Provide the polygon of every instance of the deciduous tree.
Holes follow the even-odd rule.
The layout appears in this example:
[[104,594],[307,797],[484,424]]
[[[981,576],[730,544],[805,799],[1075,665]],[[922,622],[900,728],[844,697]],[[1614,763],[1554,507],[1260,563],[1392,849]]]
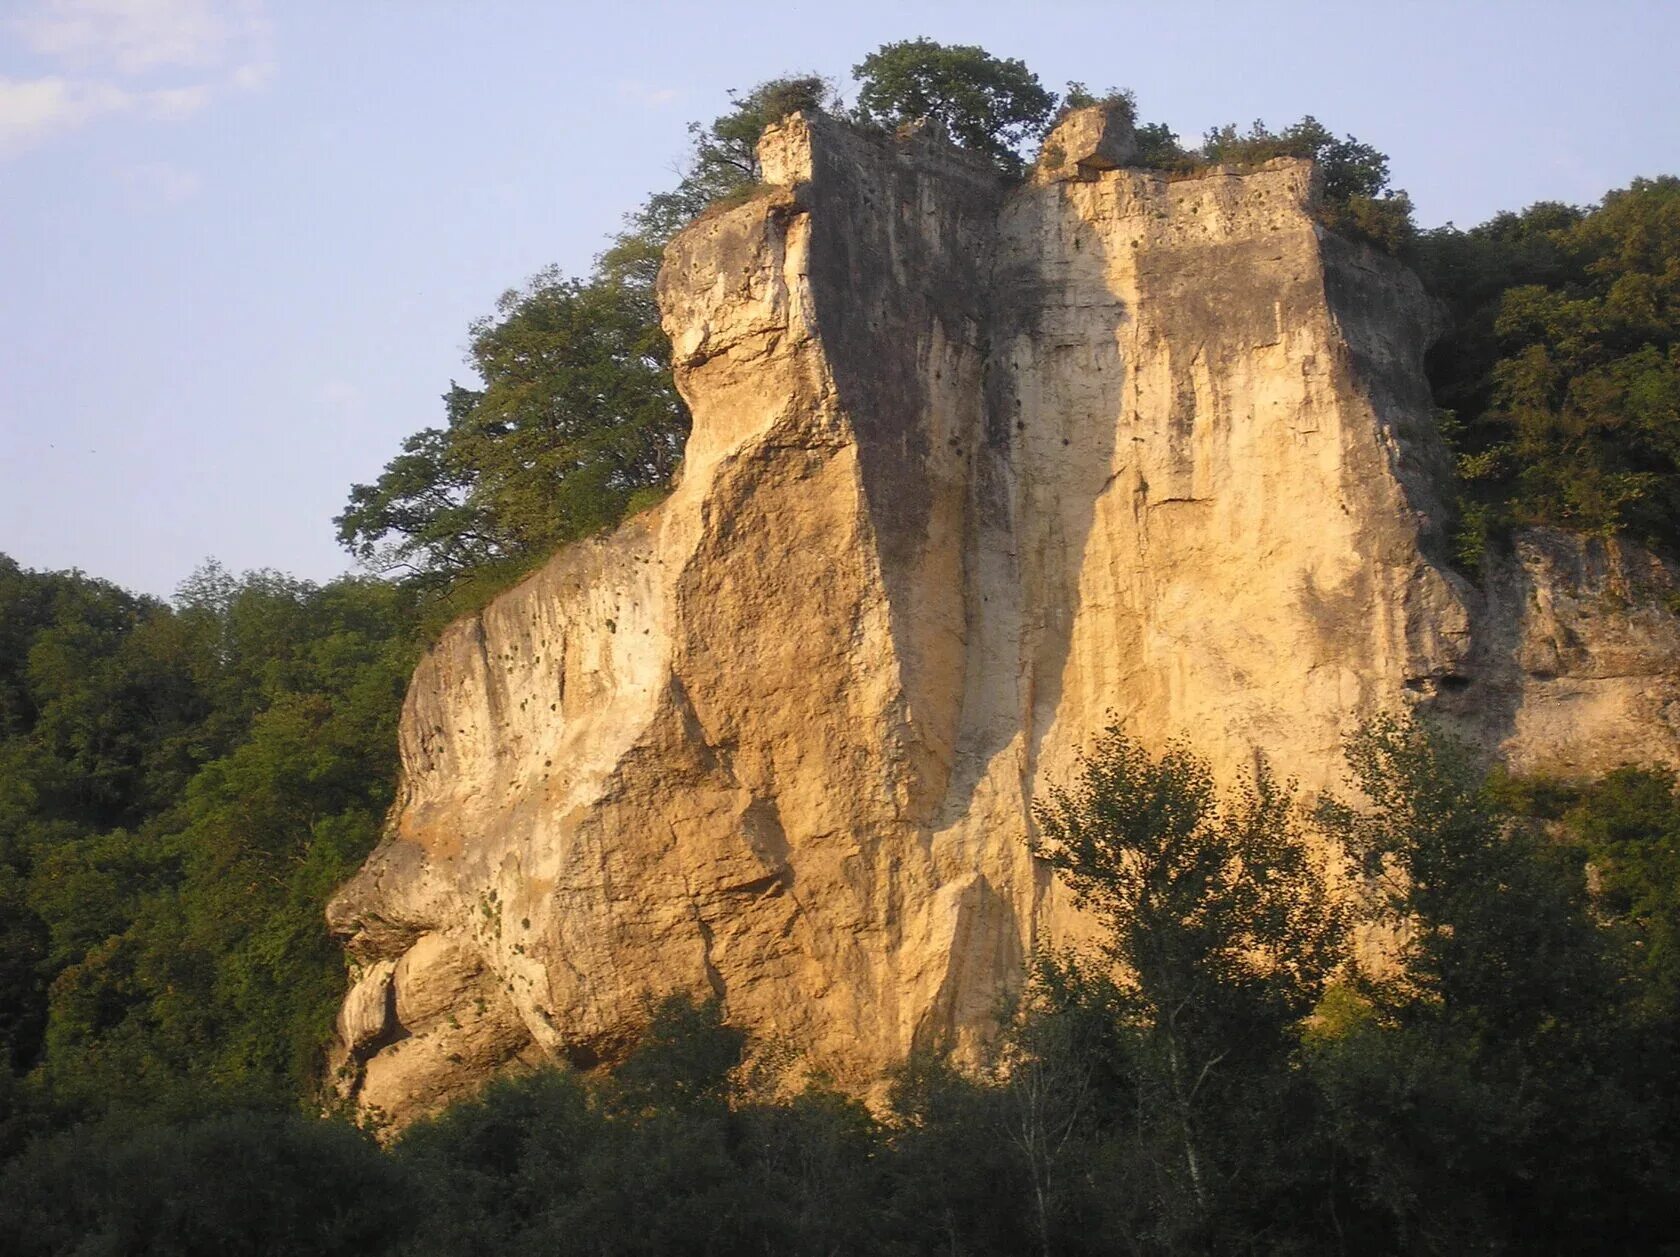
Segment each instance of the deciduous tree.
[[959,144],[989,157],[1009,172],[1020,168],[1020,145],[1041,135],[1058,102],[1021,60],[997,58],[978,46],[941,44],[926,37],[883,45],[852,68],[861,86],[857,98],[857,117],[868,123],[892,127],[925,119],[940,123]]

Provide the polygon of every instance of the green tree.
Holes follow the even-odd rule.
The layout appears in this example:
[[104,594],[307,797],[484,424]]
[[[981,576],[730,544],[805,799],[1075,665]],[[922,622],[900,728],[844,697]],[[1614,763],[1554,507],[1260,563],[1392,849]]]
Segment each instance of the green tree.
[[1561,819],[1595,874],[1594,907],[1625,932],[1627,949],[1639,978],[1639,998],[1645,1014],[1680,1029],[1680,791],[1673,770],[1625,766],[1580,789]]
[[0,1073],[20,1073],[27,1069],[38,1053],[46,1018],[45,963],[48,945],[47,925],[29,905],[26,880],[13,864],[0,862]]
[[473,325],[470,357],[485,386],[476,392],[454,387],[446,398],[447,426],[412,436],[375,484],[354,486],[347,509],[336,521],[340,539],[358,558],[383,571],[407,571],[429,582],[447,584],[485,564],[527,565],[561,544],[613,524],[645,493],[667,484],[680,458],[689,419],[669,377],[667,342],[650,316],[645,295],[618,282],[568,279],[549,269],[500,299],[496,315]]
[[1431,381],[1457,455],[1473,555],[1505,524],[1550,524],[1605,535],[1622,533],[1672,551],[1680,534],[1680,230],[1680,178],[1639,179],[1588,210],[1545,202],[1464,232],[1448,227],[1424,236],[1418,253],[1425,276],[1455,312],[1455,328],[1429,358]]
[[650,1112],[666,1107],[722,1110],[733,1096],[736,1072],[742,1064],[747,1040],[744,1032],[725,1023],[722,1007],[716,999],[700,1002],[678,993],[664,998],[648,1007],[649,1023],[629,1058],[613,1072],[610,1099],[613,1108],[630,1113]]
[[[666,243],[705,208],[756,186],[760,174],[755,147],[765,128],[792,112],[838,108],[838,98],[827,79],[807,74],[770,80],[731,98],[731,108],[707,125],[691,124],[692,146],[680,182],[631,213],[589,280],[567,278],[551,267],[501,297],[495,314],[472,325],[469,357],[483,387],[452,386],[444,398],[445,423],[411,435],[374,483],[353,485],[346,509],[335,521],[340,541],[360,560],[379,571],[403,573],[430,586],[452,587],[482,573],[481,583],[493,589],[564,543],[610,526],[664,490],[679,464],[690,418],[669,376],[669,347],[659,324],[654,288]],[[470,584],[450,606],[471,602],[478,590]]]
[[164,1108],[237,1091],[290,1102],[308,1090],[342,985],[342,961],[321,920],[325,899],[374,843],[393,787],[396,715],[412,656],[412,600],[406,589],[376,581],[342,581],[323,588],[264,572],[236,579],[212,564],[194,576],[172,607],[72,573],[29,573],[0,562],[0,630],[11,648],[0,666],[0,696],[7,712],[0,753],[0,1028],[11,1065],[72,1109]]
[[612,1076],[592,1082],[554,1069],[493,1084],[483,1095],[403,1134],[395,1156],[420,1183],[427,1208],[413,1252],[480,1253],[487,1246],[606,1255],[889,1252],[890,1195],[877,1128],[861,1105],[815,1088],[778,1102],[765,1102],[740,1086],[744,1035],[724,1023],[718,1005],[676,996],[654,1005],[650,1029]]
[[1149,1207],[1125,1223],[1131,1238],[1175,1250],[1210,1245],[1224,1252],[1268,1244],[1281,1185],[1269,1176],[1301,1161],[1295,1142],[1303,1137],[1303,1098],[1290,1067],[1299,1029],[1344,955],[1343,923],[1308,847],[1291,789],[1276,782],[1263,766],[1220,805],[1207,764],[1180,746],[1155,759],[1114,727],[1088,752],[1072,785],[1054,789],[1034,813],[1040,833],[1034,852],[1059,873],[1103,928],[1100,959],[1115,977],[1098,981],[1050,958],[1041,963],[1041,982],[1058,1017],[1081,1004],[1113,1009],[1120,1023],[1111,1039],[1123,1058],[1109,1069],[1126,1087],[1130,1153],[1124,1179]]
[[1328,227],[1374,244],[1392,254],[1408,253],[1415,235],[1410,198],[1402,190],[1391,190],[1388,156],[1350,135],[1339,138],[1310,114],[1280,131],[1274,132],[1257,119],[1245,134],[1232,123],[1208,131],[1197,157],[1203,162],[1249,165],[1280,156],[1306,157],[1315,161],[1320,181],[1319,215]]
[[926,119],[942,124],[957,143],[991,158],[1007,171],[1019,171],[1021,144],[1042,134],[1056,107],[1056,98],[1020,60],[996,58],[976,45],[943,45],[926,37],[883,45],[852,68],[859,85],[857,117],[867,124],[893,127]]
[[1358,195],[1369,198],[1381,195],[1389,187],[1389,165],[1387,155],[1349,135],[1340,139],[1310,114],[1280,132],[1273,132],[1257,119],[1246,134],[1239,133],[1233,123],[1209,131],[1204,140],[1202,155],[1211,162],[1249,163],[1277,156],[1307,157],[1317,162],[1325,200],[1341,204]]
[[1379,719],[1349,743],[1349,764],[1365,799],[1358,807],[1326,804],[1323,821],[1360,863],[1372,892],[1372,919],[1388,927],[1398,949],[1396,969],[1360,983],[1368,1014],[1318,1058],[1339,1156],[1359,1206],[1383,1218],[1390,1244],[1427,1251],[1643,1251],[1663,1204],[1660,1143],[1629,1061],[1625,997],[1602,932],[1591,918],[1579,865],[1504,807],[1469,749],[1416,723]]
[[62,1254],[154,1254],[158,1257],[223,1257],[280,1253],[364,1255],[389,1251],[412,1227],[416,1204],[406,1176],[363,1135],[347,1126],[289,1115],[269,1115],[245,1112],[152,1127],[93,1125],[35,1141],[0,1171],[0,1249],[17,1257],[58,1257]]
[[[58,1091],[96,1105],[107,1097],[158,1098],[180,1085],[288,1097],[307,1093],[342,989],[342,960],[321,919],[326,898],[373,846],[394,785],[396,716],[412,658],[406,592],[376,581],[350,581],[319,587],[257,575],[231,597],[225,623],[252,635],[221,663],[227,674],[251,676],[250,715],[223,754],[204,762],[171,812],[132,840],[107,836],[66,872],[109,888],[115,907],[93,932],[109,930],[103,940],[62,954],[48,1027],[46,1075]],[[89,897],[59,895],[41,908],[59,933],[87,917]]]

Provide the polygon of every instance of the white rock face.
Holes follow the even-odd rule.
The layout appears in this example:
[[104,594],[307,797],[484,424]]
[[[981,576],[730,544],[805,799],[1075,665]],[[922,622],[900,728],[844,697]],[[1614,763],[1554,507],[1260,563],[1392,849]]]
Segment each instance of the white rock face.
[[1118,168],[1004,190],[989,169],[927,139],[876,140],[797,114],[764,137],[765,194],[694,224],[668,251],[660,301],[695,424],[680,485],[666,502],[603,539],[579,544],[444,636],[416,671],[402,721],[403,785],[386,840],[328,911],[364,970],[341,1015],[344,1084],[364,1106],[403,1121],[441,1105],[509,1062],[546,1056],[587,1065],[621,1051],[642,1022],[645,996],[678,989],[721,996],[731,1017],[763,1036],[789,1039],[843,1084],[864,1091],[916,1044],[973,1045],[1034,947],[1081,934],[1065,894],[1026,852],[1032,801],[1112,719],[1151,745],[1186,738],[1228,779],[1264,755],[1311,791],[1338,783],[1342,739],[1376,711],[1429,702],[1522,770],[1595,771],[1620,757],[1679,763],[1673,574],[1641,554],[1536,535],[1478,592],[1437,562],[1442,462],[1420,363],[1436,318],[1416,280],[1394,262],[1320,231],[1309,213],[1311,166],[1294,160],[1185,180]]

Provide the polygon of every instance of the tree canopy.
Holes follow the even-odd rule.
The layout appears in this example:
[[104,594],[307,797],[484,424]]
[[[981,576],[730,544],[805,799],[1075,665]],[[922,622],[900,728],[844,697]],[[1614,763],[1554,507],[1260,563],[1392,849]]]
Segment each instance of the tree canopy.
[[[369,849],[391,795],[393,723],[413,644],[413,606],[403,587],[362,580],[327,586],[205,569],[166,605],[75,574],[31,573],[0,561],[0,839],[0,1031],[11,1068],[0,1072],[0,1247],[21,1253],[85,1251],[93,1236],[160,1252],[262,1251],[266,1244],[392,1255],[565,1245],[598,1252],[1321,1253],[1658,1251],[1674,1209],[1680,1090],[1674,839],[1680,807],[1672,775],[1630,769],[1589,785],[1487,780],[1467,751],[1416,725],[1377,723],[1349,746],[1362,805],[1306,811],[1263,771],[1230,792],[1184,747],[1151,756],[1116,729],[1094,745],[1072,778],[1040,799],[1036,854],[1094,914],[1093,947],[1034,956],[1031,980],[969,1074],[927,1053],[908,1061],[881,1116],[829,1090],[783,1047],[753,1042],[712,1003],[665,999],[630,1058],[589,1078],[552,1071],[509,1081],[407,1133],[391,1151],[299,1108],[319,1077],[319,1048],[343,988],[342,963],[321,922],[323,899]],[[1391,931],[1396,968],[1360,969],[1351,926]],[[1339,848],[1354,857],[1333,909],[1322,861]]]
[[996,57],[974,45],[943,45],[925,37],[883,45],[852,68],[859,85],[856,115],[864,122],[891,127],[927,119],[942,125],[959,144],[992,158],[1007,170],[1020,166],[1019,145],[1043,134],[1058,100],[1021,61]]
[[349,506],[337,521],[341,541],[376,568],[446,576],[486,563],[544,554],[558,545],[618,521],[640,492],[667,484],[680,455],[689,419],[668,375],[668,348],[640,292],[609,280],[577,281],[550,269],[499,299],[496,315],[472,327],[471,359],[484,384],[478,391],[453,386],[445,398],[447,424],[412,436],[376,483],[353,487]]
[[1605,535],[1625,533],[1673,552],[1680,541],[1680,177],[1636,180],[1588,210],[1545,202],[1462,233],[1450,226],[1427,234],[1419,244],[1422,271],[1453,309],[1455,328],[1430,357],[1430,374],[1466,488],[1466,530],[1460,554],[1474,564],[1492,532],[1508,522],[1552,524]]
[[691,147],[677,186],[651,195],[643,205],[627,216],[624,229],[615,235],[612,244],[599,260],[599,274],[651,297],[664,247],[680,229],[709,207],[755,186],[761,174],[756,149],[764,129],[797,111],[838,112],[842,105],[833,83],[817,75],[795,75],[765,81],[744,94],[729,92],[731,107],[708,124],[690,123]]
[[321,918],[325,898],[372,847],[393,788],[395,719],[412,654],[412,597],[403,587],[356,579],[321,587],[266,572],[235,578],[211,565],[188,582],[173,605],[133,596],[75,573],[33,573],[0,561],[0,843],[0,1051],[65,1104],[84,1110],[176,1104],[186,1092],[298,1095],[311,1084],[342,986],[342,962]]

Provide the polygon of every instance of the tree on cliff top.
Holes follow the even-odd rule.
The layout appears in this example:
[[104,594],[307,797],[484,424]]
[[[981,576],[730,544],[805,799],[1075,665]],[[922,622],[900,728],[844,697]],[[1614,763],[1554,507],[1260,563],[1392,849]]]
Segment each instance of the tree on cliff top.
[[1320,181],[1319,217],[1332,230],[1364,240],[1392,254],[1402,254],[1414,241],[1413,206],[1405,190],[1391,189],[1388,155],[1349,134],[1340,138],[1310,114],[1275,133],[1261,120],[1255,120],[1245,134],[1232,123],[1206,131],[1201,149],[1187,158],[1192,165],[1205,163],[1251,165],[1280,156],[1307,157],[1316,163]]
[[502,296],[495,315],[472,325],[471,360],[485,384],[480,391],[453,386],[446,398],[447,425],[412,435],[375,484],[354,485],[346,511],[336,519],[340,541],[359,558],[380,570],[404,570],[443,584],[485,564],[528,560],[621,519],[638,492],[667,484],[680,455],[689,420],[668,374],[668,348],[642,294],[620,283],[567,279],[552,269]]
[[861,85],[856,108],[859,121],[891,127],[926,119],[941,123],[959,144],[990,157],[1008,171],[1020,169],[1019,144],[1043,134],[1058,100],[1020,60],[996,58],[978,46],[941,44],[926,37],[883,45],[852,69]]

